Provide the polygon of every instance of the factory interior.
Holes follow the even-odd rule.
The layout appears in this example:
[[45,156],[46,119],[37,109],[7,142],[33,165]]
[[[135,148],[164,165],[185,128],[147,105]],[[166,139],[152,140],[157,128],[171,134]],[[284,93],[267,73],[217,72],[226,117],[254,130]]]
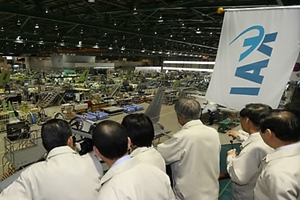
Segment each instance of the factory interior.
[[[199,0],[195,1],[185,0],[144,0],[138,1],[128,0],[124,1],[118,0],[43,0],[39,1],[25,0],[14,0],[8,1],[0,0],[0,97],[1,101],[0,122],[0,169],[1,181],[9,180],[16,173],[43,158],[46,152],[41,141],[41,126],[48,120],[54,118],[64,119],[69,122],[76,138],[82,138],[89,133],[91,125],[107,119],[121,122],[124,116],[133,113],[147,113],[152,102],[156,101],[159,114],[157,122],[162,129],[156,133],[153,142],[154,147],[167,140],[181,128],[177,121],[174,105],[181,97],[191,97],[200,103],[202,110],[201,121],[206,125],[212,127],[218,131],[222,147],[220,163],[221,173],[226,173],[226,151],[232,148],[239,148],[240,143],[225,134],[229,129],[240,130],[239,111],[214,102],[207,101],[205,97],[214,69],[224,16],[224,9],[300,5],[299,0]],[[289,102],[299,100],[300,84],[292,80],[287,83],[278,107],[282,106]],[[219,199],[230,199],[230,179],[220,180]],[[211,124],[211,111],[215,113]]]

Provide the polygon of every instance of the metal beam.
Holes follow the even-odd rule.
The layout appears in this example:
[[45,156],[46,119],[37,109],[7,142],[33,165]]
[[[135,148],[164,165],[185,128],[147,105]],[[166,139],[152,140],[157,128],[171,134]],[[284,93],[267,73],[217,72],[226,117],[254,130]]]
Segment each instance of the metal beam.
[[8,5],[3,5],[1,6],[0,7],[0,12],[4,13],[15,14],[32,17],[44,20],[49,20],[72,24],[85,26],[99,29],[103,29],[124,33],[136,35],[140,35],[140,36],[152,38],[160,40],[165,40],[183,44],[193,45],[196,46],[212,49],[218,49],[215,47],[209,46],[183,41],[166,38],[139,32],[134,32],[131,30],[126,29],[121,27],[113,26],[105,26],[105,25],[95,21],[81,20],[80,19],[66,16],[53,14],[51,13],[45,13],[37,11],[33,12],[29,10],[26,10],[18,8]]

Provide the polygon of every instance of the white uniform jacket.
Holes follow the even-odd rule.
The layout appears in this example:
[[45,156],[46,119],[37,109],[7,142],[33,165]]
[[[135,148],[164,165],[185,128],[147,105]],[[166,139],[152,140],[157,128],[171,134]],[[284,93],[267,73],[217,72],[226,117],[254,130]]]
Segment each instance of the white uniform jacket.
[[88,154],[81,156],[67,146],[57,147],[50,151],[45,161],[34,164],[20,174],[19,178],[4,190],[1,194],[2,197],[13,195],[24,199],[33,200],[96,200],[100,187],[100,179],[103,173],[101,164],[100,163],[95,156],[91,156]]
[[254,200],[300,200],[300,143],[289,146],[282,148],[284,149],[276,150],[274,153],[268,154],[264,160],[263,167],[262,171],[257,181],[254,191]]
[[102,186],[99,193],[98,200],[175,200],[175,197],[170,185],[170,181],[168,176],[158,168],[141,162],[138,158],[132,158],[122,162],[110,168],[106,174],[102,177],[101,182]]
[[231,178],[232,182],[232,200],[253,200],[253,193],[256,182],[261,170],[261,163],[263,158],[269,153],[273,152],[274,150],[264,143],[259,133],[254,133],[249,136],[247,140],[242,143],[241,147],[241,151],[237,157],[231,156],[227,156],[227,170]]
[[184,125],[180,131],[173,135],[173,137],[162,144],[158,145],[157,150],[161,153],[167,164],[171,164],[173,183],[173,189],[177,198],[181,200],[218,200],[219,186],[218,179],[220,172],[219,168],[220,163],[219,162],[221,146],[218,132],[214,129],[205,125],[199,120],[192,120]]
[[132,151],[130,155],[137,158],[141,161],[145,163],[150,164],[157,167],[163,171],[164,172],[166,172],[166,167],[164,159],[158,151],[152,147],[139,147]]

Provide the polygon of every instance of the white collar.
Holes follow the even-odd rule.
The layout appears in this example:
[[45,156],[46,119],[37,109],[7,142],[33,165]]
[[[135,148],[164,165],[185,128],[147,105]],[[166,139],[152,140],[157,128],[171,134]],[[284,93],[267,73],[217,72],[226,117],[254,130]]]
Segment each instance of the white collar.
[[282,146],[275,149],[277,151],[284,149],[290,148],[293,147],[300,146],[300,141],[296,143],[294,143],[287,145]]

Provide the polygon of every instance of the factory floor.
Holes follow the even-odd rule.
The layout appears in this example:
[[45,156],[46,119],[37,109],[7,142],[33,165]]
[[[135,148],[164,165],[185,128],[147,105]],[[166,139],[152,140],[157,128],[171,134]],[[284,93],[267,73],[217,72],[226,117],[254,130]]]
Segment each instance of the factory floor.
[[[166,130],[172,131],[168,134],[171,135],[175,133],[179,130],[180,130],[180,125],[178,124],[176,115],[174,111],[174,106],[172,105],[165,105],[163,104],[161,109],[161,113],[159,123],[163,125]],[[6,163],[6,159],[4,157],[5,150],[4,137],[6,136],[6,132],[4,131],[0,133],[0,154],[1,162],[2,162],[0,166],[0,175],[2,175],[4,170],[5,173],[7,170],[8,165],[2,166]],[[52,117],[58,112],[61,112],[61,106],[54,106],[46,108],[45,107],[45,112],[47,116]],[[230,139],[226,134],[222,133],[219,134],[220,138],[221,144],[228,144],[230,143]],[[108,119],[113,120],[114,120],[118,122],[122,122],[123,117],[127,114],[123,113],[121,114],[112,116]],[[166,136],[163,136],[153,141],[153,145],[156,146],[160,143],[168,139],[170,137]],[[36,130],[35,134],[38,138],[40,135],[40,130],[41,126],[35,124],[31,126],[31,130]],[[144,112],[147,108],[149,104],[145,103],[140,104],[144,107],[144,110],[139,112]],[[217,129],[218,127],[218,122],[211,126]],[[206,123],[207,125],[207,122],[203,122]]]

